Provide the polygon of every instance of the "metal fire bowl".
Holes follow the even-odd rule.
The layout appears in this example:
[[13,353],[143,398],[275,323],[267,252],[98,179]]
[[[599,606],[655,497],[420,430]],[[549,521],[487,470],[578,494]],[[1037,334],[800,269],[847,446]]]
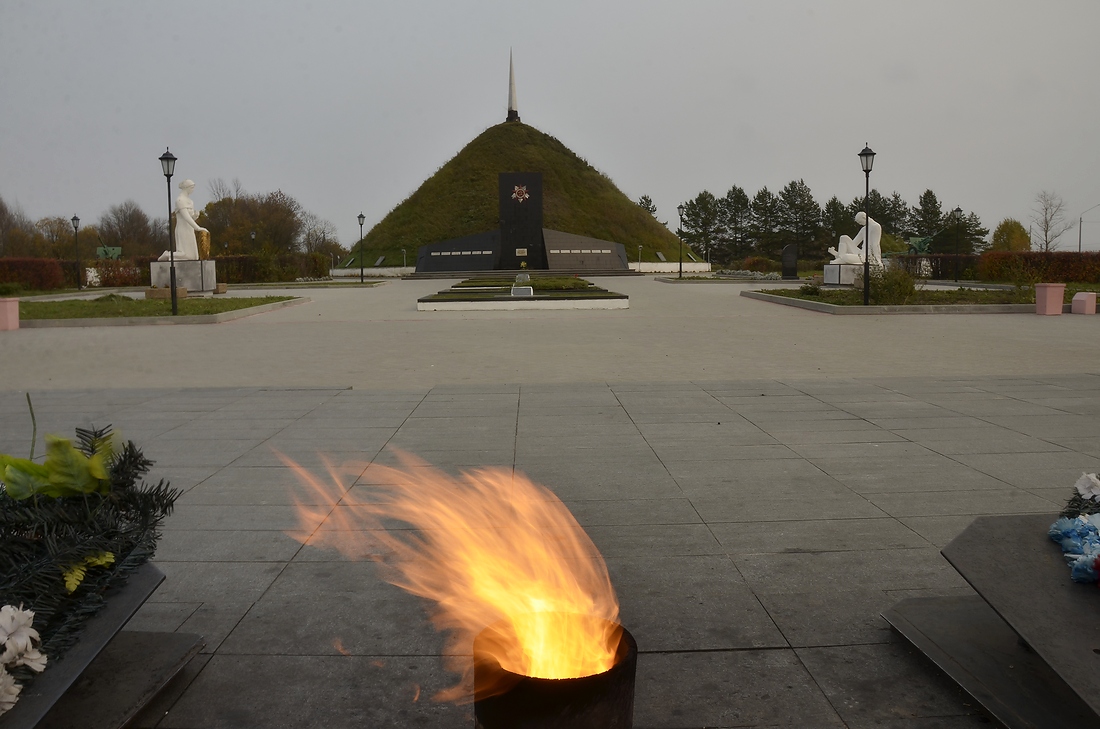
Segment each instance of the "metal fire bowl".
[[[632,729],[637,650],[636,640],[626,629],[622,628],[614,667],[602,673],[579,678],[561,679],[536,678],[513,673],[502,668],[498,662],[479,650],[479,643],[490,627],[474,640],[475,678],[475,697],[474,707],[475,729]],[[490,696],[482,696],[488,686],[495,686],[497,693]]]

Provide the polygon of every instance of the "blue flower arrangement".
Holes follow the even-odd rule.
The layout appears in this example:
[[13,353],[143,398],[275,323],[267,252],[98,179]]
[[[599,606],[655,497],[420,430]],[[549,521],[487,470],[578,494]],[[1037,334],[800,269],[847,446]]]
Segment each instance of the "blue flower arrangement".
[[1096,474],[1083,474],[1075,485],[1075,491],[1059,519],[1054,522],[1048,531],[1048,537],[1061,547],[1073,581],[1083,583],[1097,583],[1100,579],[1100,477]]

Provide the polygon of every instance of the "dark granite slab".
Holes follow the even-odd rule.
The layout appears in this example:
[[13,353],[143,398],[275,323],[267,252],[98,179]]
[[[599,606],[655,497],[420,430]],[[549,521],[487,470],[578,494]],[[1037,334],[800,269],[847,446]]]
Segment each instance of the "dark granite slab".
[[1100,594],[1095,585],[1073,583],[1059,547],[1048,539],[1047,531],[1057,514],[1031,514],[1010,516],[980,517],[943,549],[943,554],[994,610],[1096,713],[1100,713]]
[[0,717],[0,729],[28,728],[36,726],[59,699],[77,680],[96,657],[156,589],[165,578],[164,574],[152,564],[147,563],[136,570],[122,587],[108,593],[105,606],[86,622],[80,640],[59,660],[54,662],[23,691],[17,703],[11,710]]
[[881,614],[886,620],[998,720],[1011,729],[1062,729],[1069,726],[1078,729],[1100,729],[1100,719],[1076,693],[1034,652],[1021,642],[1016,634],[980,596],[912,598],[903,600]]

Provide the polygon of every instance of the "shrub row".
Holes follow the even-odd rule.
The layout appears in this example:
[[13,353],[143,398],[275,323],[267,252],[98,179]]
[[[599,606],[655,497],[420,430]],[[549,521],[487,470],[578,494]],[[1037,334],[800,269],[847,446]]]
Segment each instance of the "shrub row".
[[899,255],[888,259],[894,262],[894,266],[903,270],[915,278],[928,278],[936,280],[944,280],[956,278],[956,258],[959,279],[973,279],[977,274],[980,256],[969,254],[929,254],[927,255]]
[[19,284],[22,288],[30,290],[48,290],[62,288],[65,284],[65,277],[60,261],[53,259],[25,258],[0,258],[0,283],[6,283]]
[[1095,283],[1100,282],[1100,252],[998,252],[983,253],[977,273],[982,280],[1005,281],[1021,284],[1040,282]]
[[328,255],[317,253],[292,253],[272,256],[245,255],[216,257],[218,268],[218,281],[228,283],[254,283],[292,281],[299,278],[323,278],[329,275],[330,259]]
[[[218,280],[227,283],[256,283],[290,281],[300,278],[323,278],[329,275],[330,258],[323,254],[290,253],[273,256],[245,255],[217,257]],[[0,258],[0,284],[18,285],[22,290],[51,290],[65,287],[76,288],[77,261],[40,258]],[[103,287],[133,287],[150,285],[150,262],[158,260],[154,257],[136,257],[131,259],[82,261],[84,268],[94,268],[98,275],[99,285]]]

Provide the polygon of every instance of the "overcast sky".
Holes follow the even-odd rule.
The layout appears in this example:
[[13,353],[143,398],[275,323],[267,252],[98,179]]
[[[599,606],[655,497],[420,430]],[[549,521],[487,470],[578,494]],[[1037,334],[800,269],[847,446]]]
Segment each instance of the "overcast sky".
[[[151,216],[166,214],[167,194],[157,158],[168,145],[179,160],[173,182],[193,178],[198,208],[209,200],[208,180],[238,178],[249,193],[281,189],[336,225],[345,246],[357,240],[360,209],[371,227],[476,135],[506,117],[508,48],[514,49],[519,109],[523,121],[553,135],[610,177],[632,199],[648,193],[675,229],[675,206],[706,188],[720,196],[732,185],[775,190],[802,177],[822,204],[834,193],[846,202],[864,193],[857,154],[866,142],[878,153],[870,181],[885,194],[897,190],[911,204],[930,187],[945,205],[976,211],[991,230],[1005,216],[1027,222],[1037,191],[1051,189],[1065,198],[1067,219],[1100,202],[1100,1],[1034,2],[1019,0],[647,1],[282,1],[0,0],[0,197],[34,217],[75,214],[92,223],[111,205],[132,198]],[[1100,250],[1099,206],[1084,216],[1084,247]],[[1077,230],[1065,235],[1062,249],[1077,248]]]

